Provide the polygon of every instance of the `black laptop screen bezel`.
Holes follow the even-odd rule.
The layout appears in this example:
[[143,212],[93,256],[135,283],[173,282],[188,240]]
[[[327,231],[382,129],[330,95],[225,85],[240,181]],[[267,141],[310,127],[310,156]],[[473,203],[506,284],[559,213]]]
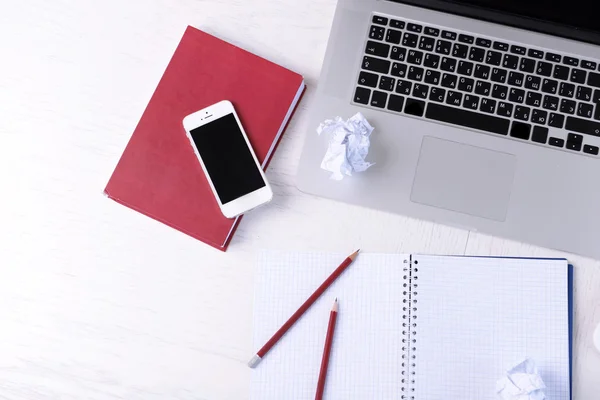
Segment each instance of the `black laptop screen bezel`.
[[[557,23],[496,10],[447,0],[387,0],[394,2],[417,6],[434,10],[441,11],[482,20],[553,35],[597,45],[600,45],[600,32],[596,32],[569,25],[562,25]],[[551,7],[550,0],[547,5]]]

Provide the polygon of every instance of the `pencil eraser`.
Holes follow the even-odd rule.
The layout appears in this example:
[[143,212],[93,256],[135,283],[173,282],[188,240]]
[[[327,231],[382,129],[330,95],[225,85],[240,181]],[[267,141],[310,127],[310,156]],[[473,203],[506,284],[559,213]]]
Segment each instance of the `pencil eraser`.
[[596,328],[594,334],[594,344],[597,350],[600,352],[600,323]]

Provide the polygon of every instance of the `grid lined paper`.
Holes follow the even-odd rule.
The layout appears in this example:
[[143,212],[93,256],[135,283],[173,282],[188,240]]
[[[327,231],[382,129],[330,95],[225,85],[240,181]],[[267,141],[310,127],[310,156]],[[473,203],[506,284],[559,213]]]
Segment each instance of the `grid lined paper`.
[[495,392],[496,381],[502,377],[506,370],[528,357],[534,360],[547,387],[545,396],[551,400],[570,400],[568,301],[568,266],[566,260],[540,260],[421,256],[413,256],[413,269],[416,276],[416,325],[415,391],[410,393],[417,400],[450,399],[497,399]]
[[[361,400],[368,399],[402,399],[402,339],[403,309],[403,292],[408,256],[394,255],[360,254],[357,259],[290,330],[252,372],[251,400],[314,399],[330,310],[335,298],[339,298],[339,311],[324,396],[329,399]],[[344,259],[348,254],[329,254],[274,252],[262,252],[259,257],[254,305],[254,344],[257,351],[287,319]]]

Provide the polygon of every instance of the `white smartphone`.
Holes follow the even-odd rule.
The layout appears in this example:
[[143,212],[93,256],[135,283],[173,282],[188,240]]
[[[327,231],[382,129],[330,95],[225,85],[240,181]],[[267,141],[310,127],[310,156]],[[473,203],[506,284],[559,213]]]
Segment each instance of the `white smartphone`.
[[185,130],[196,155],[209,182],[214,195],[224,216],[228,218],[233,218],[270,201],[273,195],[271,188],[267,180],[231,102],[227,101],[222,101],[185,117],[183,123]]

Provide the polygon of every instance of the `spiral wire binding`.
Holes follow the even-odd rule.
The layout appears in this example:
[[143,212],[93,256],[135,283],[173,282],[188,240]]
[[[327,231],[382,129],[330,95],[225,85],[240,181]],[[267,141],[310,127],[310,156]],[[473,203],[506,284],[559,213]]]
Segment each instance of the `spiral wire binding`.
[[417,349],[416,329],[417,325],[416,318],[417,320],[418,272],[418,260],[412,261],[412,255],[410,260],[404,260],[403,273],[403,312],[402,335],[402,375],[401,380],[402,400],[415,400],[416,353]]

